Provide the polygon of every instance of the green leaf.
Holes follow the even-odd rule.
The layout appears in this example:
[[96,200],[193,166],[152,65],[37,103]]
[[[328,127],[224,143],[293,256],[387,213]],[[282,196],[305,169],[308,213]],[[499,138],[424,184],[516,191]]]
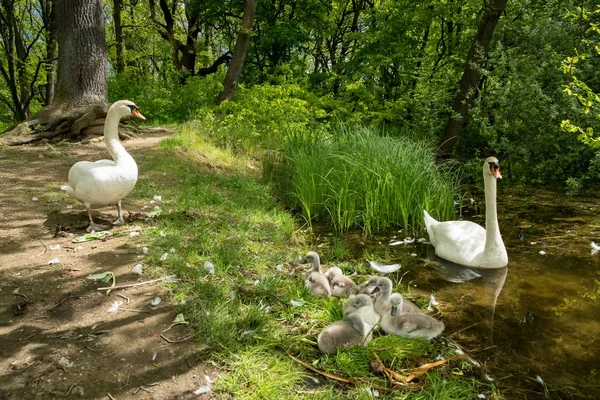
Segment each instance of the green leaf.
[[87,279],[94,280],[100,280],[104,282],[109,282],[115,274],[111,271],[106,271],[104,272],[95,274],[91,274],[86,277]]

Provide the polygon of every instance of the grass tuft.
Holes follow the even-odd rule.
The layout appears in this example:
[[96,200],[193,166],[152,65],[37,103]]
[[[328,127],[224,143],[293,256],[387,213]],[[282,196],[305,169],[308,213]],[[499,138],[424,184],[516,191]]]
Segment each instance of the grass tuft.
[[434,162],[435,153],[431,147],[406,137],[392,137],[381,134],[372,128],[358,126],[350,128],[341,125],[337,130],[331,133],[314,132],[289,135],[281,157],[268,153],[264,159],[263,178],[270,183],[278,196],[293,208],[299,210],[309,225],[318,220],[324,221],[336,232],[343,233],[353,229],[362,229],[366,234],[398,227],[415,231],[423,227],[423,209],[428,210],[432,215],[445,220],[454,215],[453,199],[458,183],[457,176]]

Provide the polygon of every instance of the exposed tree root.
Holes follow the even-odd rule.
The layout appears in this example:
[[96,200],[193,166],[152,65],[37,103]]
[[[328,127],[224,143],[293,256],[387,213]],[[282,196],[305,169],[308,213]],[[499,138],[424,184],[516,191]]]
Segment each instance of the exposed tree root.
[[[94,103],[86,106],[73,108],[69,110],[45,108],[29,120],[22,122],[11,128],[0,136],[0,145],[16,146],[44,139],[50,139],[54,141],[67,140],[88,140],[92,137],[103,135],[104,123],[109,103]],[[129,139],[137,136],[128,125],[120,124],[119,135],[121,139]]]

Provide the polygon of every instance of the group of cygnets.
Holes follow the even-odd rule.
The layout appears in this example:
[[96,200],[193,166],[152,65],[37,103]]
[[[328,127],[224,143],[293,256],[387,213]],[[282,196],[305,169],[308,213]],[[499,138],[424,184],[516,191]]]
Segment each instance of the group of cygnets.
[[317,337],[318,347],[323,353],[331,354],[354,345],[366,345],[372,338],[374,329],[379,322],[385,334],[396,335],[409,338],[421,338],[429,340],[438,336],[445,328],[444,323],[426,314],[416,305],[408,300],[404,300],[400,293],[392,293],[393,285],[389,278],[375,276],[358,286],[337,267],[331,267],[325,274],[321,272],[320,256],[312,251],[307,254],[306,260],[313,265],[306,278],[305,284],[313,295],[321,297],[335,296],[348,298],[343,307],[344,320],[335,322],[323,330]]

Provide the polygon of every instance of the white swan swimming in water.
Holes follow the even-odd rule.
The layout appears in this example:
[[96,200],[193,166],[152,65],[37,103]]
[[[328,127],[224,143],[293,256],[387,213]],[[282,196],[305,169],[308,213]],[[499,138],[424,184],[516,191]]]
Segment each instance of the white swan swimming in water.
[[488,157],[483,164],[483,174],[485,191],[486,213],[486,228],[469,221],[453,221],[439,222],[433,218],[424,210],[426,228],[432,244],[435,248],[436,255],[452,262],[466,266],[482,268],[498,268],[505,267],[508,263],[507,252],[500,233],[497,216],[496,197],[496,181],[501,178],[498,160],[494,157]]
[[126,116],[132,115],[138,118],[145,119],[133,102],[126,100],[121,100],[116,102],[109,108],[104,125],[104,138],[105,144],[113,160],[100,160],[95,162],[81,161],[73,165],[68,173],[69,184],[60,188],[84,203],[88,213],[90,224],[87,228],[88,232],[105,230],[107,226],[94,223],[91,210],[111,205],[117,205],[117,220],[112,224],[121,226],[124,222],[121,207],[121,200],[131,192],[137,181],[138,171],[136,162],[121,144],[118,135],[118,126],[121,119]]

